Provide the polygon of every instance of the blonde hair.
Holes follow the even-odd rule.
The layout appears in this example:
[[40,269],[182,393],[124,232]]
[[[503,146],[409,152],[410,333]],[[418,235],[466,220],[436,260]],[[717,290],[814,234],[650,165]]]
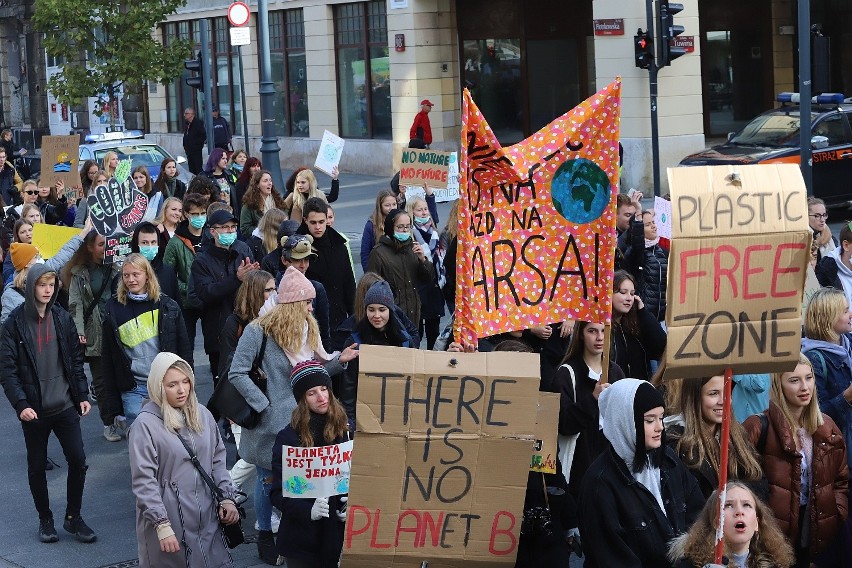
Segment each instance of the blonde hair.
[[[824,424],[824,419],[819,407],[815,380],[814,383],[812,397],[807,407],[803,411],[801,417],[801,424],[797,423],[793,416],[790,406],[784,395],[782,387],[783,375],[791,372],[779,372],[771,374],[770,401],[775,403],[781,411],[788,423],[792,432],[795,432],[800,426],[804,428],[808,434],[812,435],[818,428]],[[811,362],[805,355],[800,353],[797,365],[807,365],[813,375],[813,366]]]
[[28,275],[29,266],[28,266],[15,273],[13,280],[13,287],[23,290],[25,288],[27,275]]
[[306,194],[302,194],[299,190],[294,188],[292,195],[293,201],[292,200],[293,206],[303,210],[305,202],[312,197],[317,197],[322,199],[327,202],[327,199],[324,193],[318,189],[318,183],[314,173],[311,169],[306,169],[299,172],[296,176],[295,181],[297,181],[301,178],[305,178],[308,182],[309,186],[309,190]]
[[116,299],[123,305],[127,305],[128,291],[123,279],[123,271],[127,266],[131,266],[143,271],[146,275],[146,290],[150,301],[159,302],[161,295],[158,280],[150,263],[145,257],[138,253],[133,253],[127,256],[122,267],[122,276],[119,280],[118,287],[116,293]]
[[102,163],[103,167],[102,170],[106,173],[108,177],[113,177],[115,173],[115,170],[110,168],[110,161],[113,156],[118,158],[118,154],[113,151],[109,151],[104,155]]
[[834,329],[835,322],[849,310],[848,300],[843,292],[834,288],[820,288],[813,295],[806,311],[804,328],[806,337],[811,339],[837,343],[840,337]]
[[453,203],[448,214],[447,223],[445,228],[450,238],[455,238],[458,233],[459,223],[458,208],[459,210],[460,199],[456,199]]
[[179,358],[166,371],[176,369],[190,380],[190,392],[187,396],[184,406],[180,409],[175,408],[168,404],[164,384],[165,373],[161,376],[153,376],[149,374],[147,382],[147,388],[150,399],[160,407],[164,425],[167,430],[176,434],[184,425],[189,429],[197,433],[203,432],[203,424],[200,418],[199,407],[195,386],[195,377],[192,369],[186,361]]
[[170,203],[176,202],[180,204],[182,211],[183,209],[183,201],[176,197],[168,197],[164,202],[160,214],[153,220],[153,224],[157,225],[165,223],[165,219],[166,211]]
[[296,353],[302,350],[303,344],[303,335],[306,324],[308,330],[306,342],[308,348],[314,353],[318,350],[320,343],[320,335],[318,326],[315,319],[308,309],[308,301],[298,301],[298,302],[278,304],[269,312],[257,320],[258,325],[262,328],[263,332],[275,341],[282,350],[289,353]]
[[414,216],[414,210],[420,203],[428,205],[425,199],[419,196],[416,196],[409,200],[407,200],[405,209],[407,213],[408,213],[413,222]]
[[44,215],[42,214],[40,209],[37,204],[33,203],[23,205],[20,218],[21,219],[26,219],[30,211],[35,210],[39,213],[40,223],[45,223]]
[[269,253],[275,250],[279,245],[277,237],[279,228],[282,222],[288,219],[285,212],[278,208],[272,208],[264,213],[258,224],[258,229],[261,234],[261,238],[265,253]]
[[28,187],[34,187],[38,190],[38,183],[36,180],[32,179],[27,179],[29,180],[24,181],[22,185],[21,191],[23,191]]

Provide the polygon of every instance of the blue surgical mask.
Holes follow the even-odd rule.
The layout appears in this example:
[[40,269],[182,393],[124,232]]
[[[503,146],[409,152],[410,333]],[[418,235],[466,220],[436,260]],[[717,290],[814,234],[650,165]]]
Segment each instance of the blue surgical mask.
[[140,246],[139,249],[140,254],[145,257],[149,261],[151,261],[157,256],[159,248],[157,244],[153,246]]
[[408,232],[394,232],[394,236],[397,240],[401,242],[405,242],[409,240],[411,238],[411,234]]
[[202,229],[206,222],[206,215],[196,217],[191,217],[189,221],[192,226],[197,229]]
[[237,238],[236,232],[231,233],[222,233],[218,235],[219,243],[225,247],[229,247],[234,244]]
[[431,218],[430,216],[421,217],[417,216],[414,217],[416,223],[421,225],[425,224],[429,222]]
[[242,172],[244,167],[244,165],[240,164],[235,162],[232,166],[233,169],[238,172]]

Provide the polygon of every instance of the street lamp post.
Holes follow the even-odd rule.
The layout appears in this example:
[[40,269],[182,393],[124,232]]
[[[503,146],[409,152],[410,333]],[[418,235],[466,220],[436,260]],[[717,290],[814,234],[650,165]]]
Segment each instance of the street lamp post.
[[281,171],[279,155],[280,149],[274,129],[273,109],[275,90],[271,78],[271,60],[269,44],[268,5],[267,0],[258,0],[258,47],[260,55],[260,84],[259,93],[261,104],[262,142],[260,150],[264,167],[271,173],[274,186],[280,191],[284,191],[284,183]]

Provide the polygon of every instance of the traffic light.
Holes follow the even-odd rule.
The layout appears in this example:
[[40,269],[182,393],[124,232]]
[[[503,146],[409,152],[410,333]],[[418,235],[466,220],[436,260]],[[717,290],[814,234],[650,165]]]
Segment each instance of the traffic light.
[[654,56],[653,39],[648,32],[644,32],[640,27],[634,37],[635,59],[635,67],[642,69],[649,69],[654,63]]
[[187,59],[184,63],[185,69],[193,73],[197,73],[197,75],[185,78],[185,81],[187,85],[195,89],[203,90],[204,84],[203,72],[201,54],[199,53],[195,59]]
[[669,66],[673,60],[685,54],[686,50],[682,47],[674,47],[672,44],[677,36],[681,34],[685,31],[683,26],[674,24],[674,16],[684,10],[683,4],[671,2],[664,0],[657,0],[658,16],[658,28],[660,47],[659,67]]

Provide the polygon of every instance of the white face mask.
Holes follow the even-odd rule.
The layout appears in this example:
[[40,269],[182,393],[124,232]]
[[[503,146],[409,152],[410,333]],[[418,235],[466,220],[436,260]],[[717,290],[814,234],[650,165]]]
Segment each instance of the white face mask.
[[34,263],[37,264],[45,264],[45,260],[41,257],[39,256],[35,258]]

